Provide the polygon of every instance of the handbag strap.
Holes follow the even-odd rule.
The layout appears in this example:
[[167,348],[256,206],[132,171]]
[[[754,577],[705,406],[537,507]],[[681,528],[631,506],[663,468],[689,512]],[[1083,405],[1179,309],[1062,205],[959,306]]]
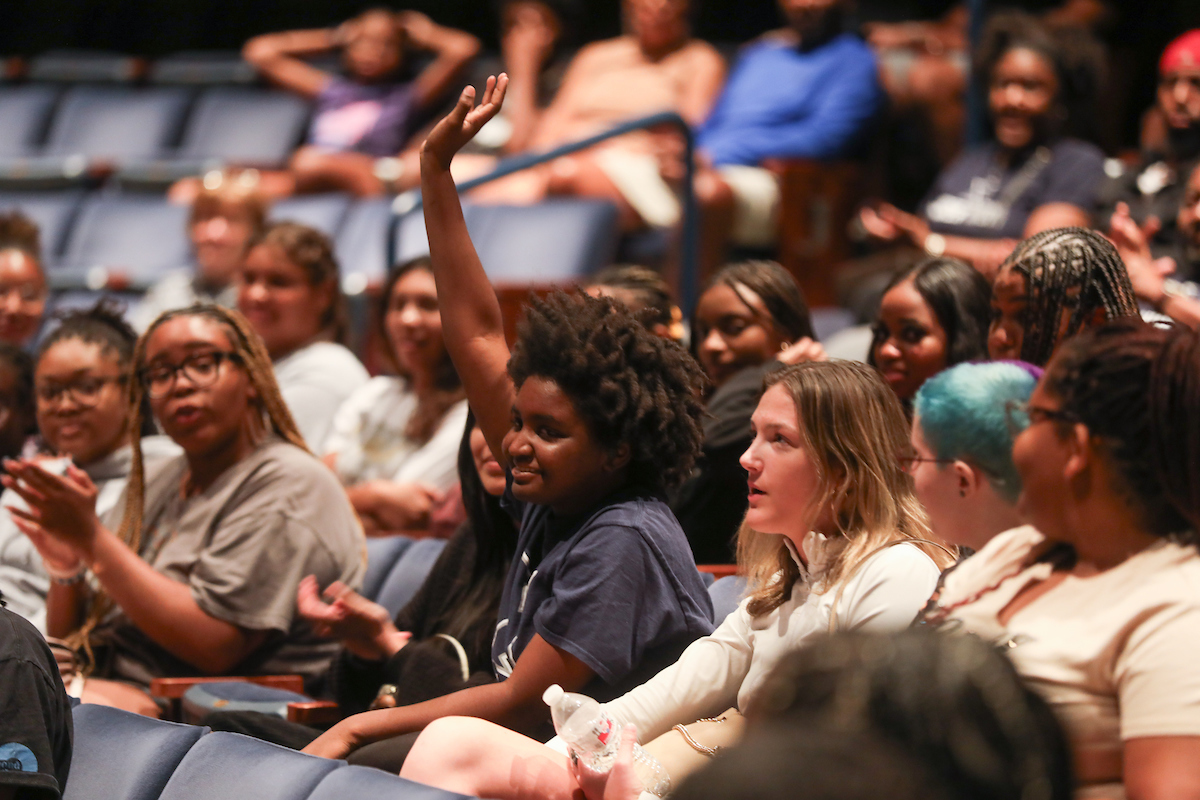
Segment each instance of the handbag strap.
[[[956,557],[954,552],[941,543],[932,540],[917,538],[903,538],[886,543],[876,548],[869,553],[859,562],[859,566],[865,564],[868,560],[884,550],[897,545],[910,543],[931,545],[943,551],[952,558]],[[830,619],[828,627],[828,633],[835,633],[837,625],[837,607],[852,574],[840,581],[836,590],[830,612]]]
[[434,637],[444,639],[452,645],[457,654],[461,671],[461,675],[464,682],[469,680],[470,676],[469,661],[465,649],[459,641],[454,637],[448,634],[442,633],[437,633]]

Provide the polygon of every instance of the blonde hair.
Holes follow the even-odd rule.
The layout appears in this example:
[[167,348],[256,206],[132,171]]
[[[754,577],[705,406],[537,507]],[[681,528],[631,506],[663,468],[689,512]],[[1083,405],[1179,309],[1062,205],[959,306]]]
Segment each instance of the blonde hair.
[[[277,436],[306,452],[310,452],[282,396],[275,378],[271,360],[261,339],[239,312],[212,304],[197,304],[189,307],[165,312],[155,319],[136,343],[129,368],[130,438],[132,462],[126,491],[124,513],[116,536],[136,553],[141,552],[145,495],[145,475],[141,441],[143,418],[143,387],[139,372],[145,367],[147,341],[161,325],[174,318],[187,316],[202,317],[213,321],[224,328],[256,393],[262,419]],[[89,635],[114,607],[111,598],[102,590],[94,597],[83,624],[66,639],[72,648],[85,650],[88,672],[96,665]]]
[[200,190],[193,201],[189,215],[189,225],[218,216],[236,216],[245,218],[250,225],[252,238],[260,234],[266,223],[268,203],[259,186],[259,174],[257,170],[227,170],[212,170],[203,176]]
[[[836,529],[823,533],[842,536],[847,542],[820,575],[814,576],[814,591],[823,592],[848,579],[875,551],[895,541],[933,539],[926,513],[914,494],[912,478],[903,469],[901,459],[909,453],[909,428],[899,401],[873,368],[856,362],[836,361],[803,363],[769,374],[764,383],[766,390],[777,385],[789,393],[795,405],[802,444],[817,468],[818,490],[810,502],[809,510],[830,509]],[[749,612],[757,617],[778,607],[788,599],[801,572],[789,554],[784,536],[761,533],[743,525],[738,535],[737,553],[740,572],[747,576],[750,596]],[[935,545],[913,542],[943,569],[952,561],[947,552]]]

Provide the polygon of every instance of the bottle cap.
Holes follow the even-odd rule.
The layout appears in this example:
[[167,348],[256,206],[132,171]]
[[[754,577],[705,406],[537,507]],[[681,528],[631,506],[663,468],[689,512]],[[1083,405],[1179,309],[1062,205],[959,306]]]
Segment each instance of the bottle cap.
[[546,705],[553,707],[561,700],[565,693],[561,686],[557,684],[552,684],[544,691],[542,698]]

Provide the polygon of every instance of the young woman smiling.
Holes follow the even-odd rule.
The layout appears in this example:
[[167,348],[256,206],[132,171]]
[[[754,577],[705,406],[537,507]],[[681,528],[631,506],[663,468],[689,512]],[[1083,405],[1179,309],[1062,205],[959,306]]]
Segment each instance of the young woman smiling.
[[279,388],[304,439],[314,451],[321,451],[338,408],[370,378],[357,358],[339,342],[344,337],[346,325],[344,299],[341,292],[337,264],[330,239],[315,229],[289,222],[270,223],[251,245],[239,276],[237,306],[259,336],[271,358]]
[[398,375],[374,377],[340,407],[324,447],[323,460],[338,473],[369,536],[395,534],[421,535],[427,532],[431,514],[458,479],[454,458],[468,409],[460,379],[444,346],[436,286],[428,259],[423,257],[392,268],[382,290],[377,315],[379,333],[386,346],[387,355]]
[[964,262],[945,258],[931,258],[899,273],[890,282],[883,296],[868,361],[878,369],[906,408],[910,406],[913,396],[927,379],[944,369],[959,363],[986,358],[990,292],[986,279]]
[[[312,573],[323,586],[338,580],[353,586],[362,575],[362,532],[336,478],[307,451],[279,394],[263,344],[239,315],[215,306],[197,306],[162,315],[139,341],[132,360],[132,468],[119,527],[114,526],[116,510],[103,521],[95,513],[97,488],[84,471],[69,465],[64,476],[51,474],[33,461],[11,462],[3,483],[29,504],[29,510],[10,509],[17,526],[38,546],[48,572],[57,578],[48,596],[48,632],[82,647],[89,657],[91,676],[81,691],[83,699],[152,714],[158,710],[142,687],[159,675],[298,672],[312,677],[324,672],[333,653],[333,643],[320,640],[295,614],[295,595],[301,578]],[[184,453],[147,475],[140,440],[143,396],[164,431]]]
[[[749,475],[749,507],[739,539],[739,562],[749,581],[749,595],[713,634],[692,644],[677,662],[637,688],[605,706],[616,722],[636,724],[641,741],[647,742],[682,725],[751,703],[773,668],[785,655],[832,631],[894,631],[906,628],[934,588],[951,555],[925,540],[930,530],[897,454],[906,451],[907,424],[897,399],[873,370],[862,364],[835,361],[804,363],[772,374],[752,420],[754,439],[741,460]],[[439,721],[422,734],[402,775],[446,789],[484,797],[565,798],[577,795],[579,787],[565,755],[513,732],[477,720],[458,718]]]
[[[115,506],[126,484],[133,454],[129,445],[129,408],[128,374],[137,337],[116,308],[102,303],[89,310],[69,313],[41,344],[34,374],[34,396],[37,420],[47,458],[64,455],[85,472],[97,488],[96,511],[102,515]],[[46,631],[46,602],[50,579],[34,546],[5,513],[0,519],[0,587],[10,608]],[[152,466],[180,451],[164,436],[148,436],[142,439],[143,455]],[[0,506],[21,505],[17,494],[9,489],[0,499]]]
[[474,89],[465,89],[455,109],[431,133],[422,150],[423,192],[433,271],[442,302],[443,335],[489,447],[510,476],[506,502],[522,523],[515,557],[505,583],[491,651],[497,681],[408,707],[366,712],[341,722],[305,749],[309,753],[339,758],[365,744],[417,731],[443,716],[471,714],[529,732],[546,733],[550,715],[540,696],[551,683],[611,696],[636,683],[711,628],[711,605],[681,529],[660,495],[686,475],[700,448],[700,370],[681,347],[649,332],[623,305],[607,298],[557,294],[532,304],[524,316],[511,355],[506,343],[499,306],[469,237],[449,165],[455,153],[499,110],[508,78],[489,79],[480,107],[473,109]]

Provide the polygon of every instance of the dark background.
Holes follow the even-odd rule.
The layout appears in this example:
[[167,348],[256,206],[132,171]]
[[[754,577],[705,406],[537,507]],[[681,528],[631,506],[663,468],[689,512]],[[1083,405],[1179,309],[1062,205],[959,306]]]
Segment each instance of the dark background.
[[[54,48],[90,48],[153,56],[184,50],[211,49],[238,49],[250,36],[269,31],[333,25],[373,5],[414,8],[425,12],[441,23],[461,28],[480,36],[489,48],[496,48],[496,16],[492,0],[207,0],[0,0],[0,55],[31,55]],[[1119,127],[1123,146],[1135,145],[1137,118],[1153,101],[1156,57],[1167,41],[1186,30],[1200,26],[1200,0],[1109,0],[1119,16],[1105,37],[1111,52],[1117,52],[1116,68],[1125,74],[1118,80],[1128,93]],[[774,0],[693,0],[695,34],[715,43],[740,43],[781,24]],[[616,35],[619,31],[619,0],[575,0],[581,9],[578,40],[587,41]],[[953,0],[858,0],[860,18],[893,18],[936,14]],[[1026,6],[1055,5],[1057,0],[988,0],[991,8],[1003,3]]]

